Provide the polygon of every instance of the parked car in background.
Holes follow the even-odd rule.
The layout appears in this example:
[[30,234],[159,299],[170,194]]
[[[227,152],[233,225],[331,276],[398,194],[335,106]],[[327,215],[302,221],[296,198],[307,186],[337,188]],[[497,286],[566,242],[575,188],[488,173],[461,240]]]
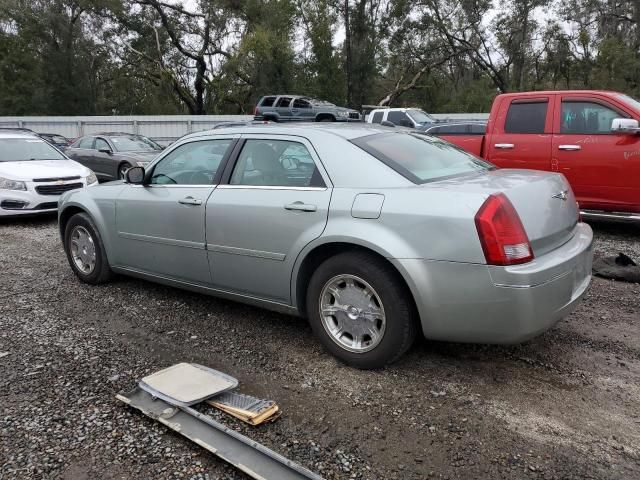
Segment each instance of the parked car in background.
[[424,130],[438,122],[432,116],[420,109],[416,108],[378,108],[370,111],[365,122],[373,124],[380,124],[383,122],[390,122],[395,125],[420,130]]
[[134,166],[145,166],[164,149],[152,140],[144,136],[125,133],[111,132],[113,133],[101,133],[80,137],[66,149],[65,153],[71,158],[94,171],[100,181],[108,181],[124,178],[124,172]]
[[33,133],[17,131],[0,130],[0,217],[57,211],[59,195],[70,190],[97,184],[97,178],[90,170],[71,160],[44,140]]
[[443,135],[443,138],[501,167],[535,169],[562,173],[568,180],[585,215],[640,220],[640,102],[624,94],[606,91],[538,91],[505,94],[497,96],[492,107],[485,135]]
[[361,121],[361,114],[355,110],[343,107],[339,107],[329,102],[309,97],[296,95],[269,95],[261,98],[254,110],[254,120],[269,120],[277,122],[294,121],[339,122],[354,122]]
[[394,361],[408,349],[420,329],[427,338],[455,341],[497,343],[520,342],[540,334],[573,310],[591,282],[592,230],[579,220],[577,205],[564,176],[555,173],[499,169],[438,138],[413,131],[366,125],[271,125],[233,127],[192,134],[171,146],[149,165],[127,170],[125,180],[63,195],[58,223],[70,266],[82,281],[95,284],[108,280],[113,271],[308,317],[315,334],[332,354],[358,368],[377,368]]
[[63,151],[69,146],[71,142],[65,137],[61,135],[49,133],[38,133],[37,135],[56,147],[62,151]]

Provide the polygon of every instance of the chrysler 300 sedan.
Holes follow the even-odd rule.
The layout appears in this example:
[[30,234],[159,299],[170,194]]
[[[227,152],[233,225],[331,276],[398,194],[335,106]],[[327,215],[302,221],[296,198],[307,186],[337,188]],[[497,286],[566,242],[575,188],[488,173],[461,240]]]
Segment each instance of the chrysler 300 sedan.
[[122,181],[67,193],[60,201],[59,228],[71,268],[82,281],[95,284],[107,281],[116,272],[307,317],[318,339],[329,352],[352,366],[375,369],[395,361],[409,348],[418,332],[438,340],[492,343],[519,343],[542,333],[570,312],[586,291],[591,279],[592,231],[581,221],[574,196],[563,175],[545,172],[499,169],[441,140],[428,135],[376,126],[323,124],[273,125],[235,127],[193,134],[178,141],[147,166],[130,168]]

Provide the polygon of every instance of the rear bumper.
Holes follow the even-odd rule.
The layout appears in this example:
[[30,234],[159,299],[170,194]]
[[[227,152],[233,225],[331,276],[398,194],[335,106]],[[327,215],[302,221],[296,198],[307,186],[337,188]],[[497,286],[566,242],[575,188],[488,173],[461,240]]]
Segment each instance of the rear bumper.
[[410,259],[392,260],[405,276],[414,295],[421,319],[424,335],[428,338],[440,340],[479,343],[519,343],[534,337],[547,330],[572,311],[586,292],[591,280],[592,248],[593,233],[587,224],[579,224],[573,238],[564,245],[526,264],[510,267],[498,267],[483,265]]

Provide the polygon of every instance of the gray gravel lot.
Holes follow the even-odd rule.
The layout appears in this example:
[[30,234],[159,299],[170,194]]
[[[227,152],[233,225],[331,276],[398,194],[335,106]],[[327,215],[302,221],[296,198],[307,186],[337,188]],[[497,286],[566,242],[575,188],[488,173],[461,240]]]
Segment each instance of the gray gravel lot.
[[[589,294],[577,311],[541,337],[520,346],[468,345],[421,341],[399,362],[385,371],[360,371],[344,367],[320,349],[305,321],[234,303],[122,277],[99,288],[82,284],[71,274],[58,237],[55,218],[0,220],[0,479],[22,478],[104,479],[137,478],[227,479],[246,478],[195,445],[115,401],[114,394],[131,389],[138,378],[178,361],[195,361],[238,377],[242,392],[277,400],[285,413],[276,423],[252,429],[222,415],[220,420],[329,478],[396,479],[447,478],[640,478],[640,286],[595,278]],[[615,254],[621,250],[640,260],[640,226],[610,223],[594,224],[597,254]]]

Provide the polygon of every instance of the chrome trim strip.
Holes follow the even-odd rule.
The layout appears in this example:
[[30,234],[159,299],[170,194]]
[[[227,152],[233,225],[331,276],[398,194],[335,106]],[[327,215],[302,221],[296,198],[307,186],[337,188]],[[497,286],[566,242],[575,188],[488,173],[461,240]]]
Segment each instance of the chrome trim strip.
[[510,284],[494,283],[494,286],[504,288],[525,289],[530,288],[534,288],[558,280],[571,274],[573,270],[569,270],[558,274],[550,278],[538,283],[525,285],[516,285]]
[[581,210],[581,215],[586,218],[599,219],[611,219],[625,221],[640,221],[640,214],[636,213],[627,213],[609,212],[605,212],[585,210]]
[[233,247],[210,244],[206,244],[207,250],[222,253],[247,256],[279,261],[284,261],[287,255],[285,254],[263,251]]
[[280,186],[270,186],[248,185],[241,185],[233,184],[235,185],[226,184],[216,187],[219,189],[242,189],[265,190],[280,190],[303,191],[326,191],[328,187],[302,187]]
[[125,232],[118,232],[119,236],[126,239],[141,241],[160,244],[205,250],[206,246],[205,243],[195,242],[183,240],[179,240],[160,237],[150,236]]

